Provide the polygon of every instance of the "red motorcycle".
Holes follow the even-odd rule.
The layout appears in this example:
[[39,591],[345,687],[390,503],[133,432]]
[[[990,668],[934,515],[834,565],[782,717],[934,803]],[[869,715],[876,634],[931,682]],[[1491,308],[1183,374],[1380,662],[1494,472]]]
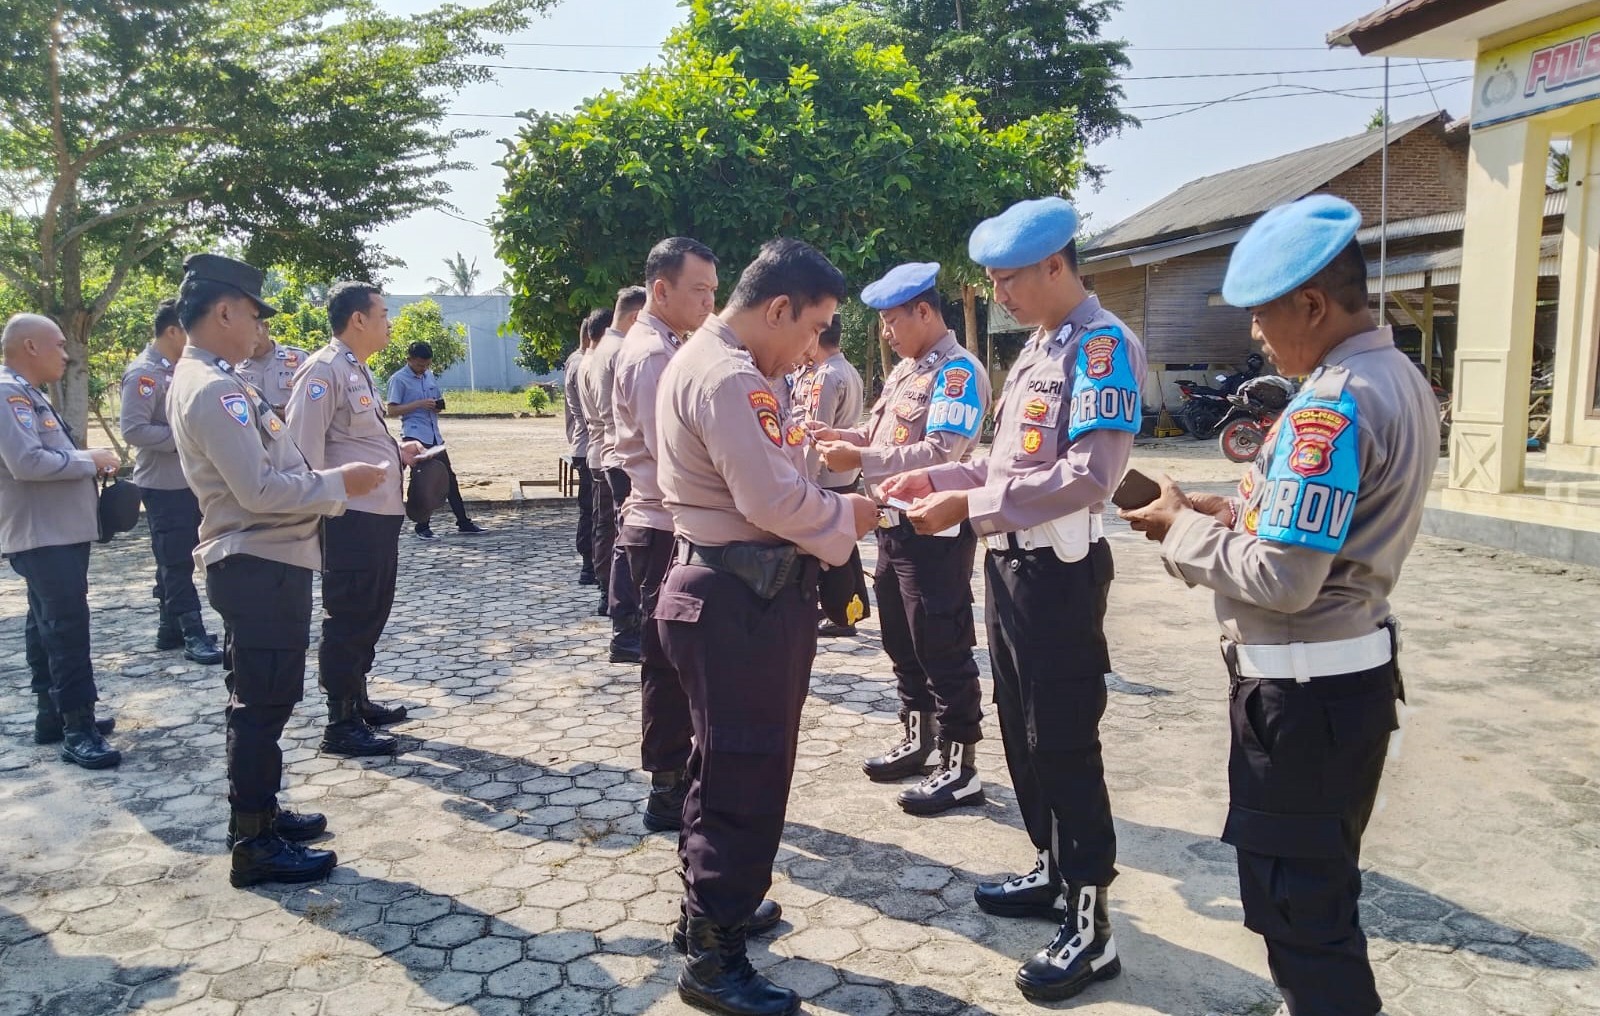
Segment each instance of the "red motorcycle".
[[1298,389],[1295,383],[1283,377],[1269,376],[1253,379],[1241,385],[1237,393],[1226,397],[1232,407],[1219,425],[1219,445],[1224,455],[1232,462],[1244,463],[1253,461],[1259,453],[1272,427]]

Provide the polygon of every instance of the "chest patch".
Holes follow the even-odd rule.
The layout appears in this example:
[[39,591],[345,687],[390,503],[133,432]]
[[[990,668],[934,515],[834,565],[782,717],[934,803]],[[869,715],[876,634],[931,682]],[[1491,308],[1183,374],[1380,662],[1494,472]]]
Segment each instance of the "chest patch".
[[804,442],[806,433],[804,427],[798,424],[793,424],[788,429],[786,433],[786,443],[790,446],[799,446]]
[[1043,443],[1043,434],[1037,427],[1027,427],[1023,429],[1020,445],[1024,453],[1031,455],[1039,451]]

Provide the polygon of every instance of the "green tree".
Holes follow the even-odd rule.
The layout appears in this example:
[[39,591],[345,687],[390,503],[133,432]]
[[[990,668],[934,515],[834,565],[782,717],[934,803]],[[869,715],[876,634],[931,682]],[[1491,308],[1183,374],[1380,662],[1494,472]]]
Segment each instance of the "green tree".
[[973,224],[1020,197],[1071,192],[1083,167],[1081,138],[1071,113],[1050,112],[1010,126],[987,130],[972,99],[927,86],[900,48],[875,46],[858,23],[791,0],[691,0],[687,23],[668,38],[661,68],[649,68],[569,114],[534,115],[502,161],[508,178],[494,226],[500,258],[508,265],[512,302],[511,327],[528,338],[528,348],[554,363],[571,346],[578,322],[593,307],[611,304],[617,287],[639,280],[648,249],[664,235],[694,235],[719,253],[727,283],[765,240],[783,234],[815,243],[859,284],[904,259],[941,260],[951,288],[980,279],[964,248]]
[[440,374],[467,357],[465,327],[458,323],[446,324],[439,303],[425,299],[404,306],[391,320],[391,342],[368,361],[375,378],[383,382],[404,366],[408,347],[416,341],[428,342],[433,352],[432,368],[436,374]]
[[1386,116],[1384,109],[1380,106],[1374,110],[1367,123],[1365,129],[1369,132],[1382,129],[1389,121]]
[[173,0],[10,0],[5,9],[13,40],[0,55],[0,236],[0,274],[34,310],[55,316],[67,333],[71,362],[60,392],[64,416],[79,427],[88,413],[91,338],[133,272],[159,263],[175,289],[177,252],[236,236],[253,262],[312,266],[331,274],[380,268],[388,259],[365,239],[372,228],[444,202],[443,171],[459,167],[450,151],[468,133],[439,127],[455,89],[491,77],[480,57],[502,51],[490,37],[527,25],[529,13],[555,0],[495,0],[475,10],[450,4],[409,18],[384,14],[373,0],[223,0],[202,4]]
[[1552,147],[1549,154],[1549,177],[1552,185],[1558,188],[1565,188],[1569,185],[1570,171],[1570,149],[1564,149]]
[[469,264],[462,253],[458,251],[450,258],[444,260],[447,270],[447,278],[429,277],[426,282],[435,287],[433,293],[440,295],[472,296],[476,291],[476,286],[480,273],[475,259]]

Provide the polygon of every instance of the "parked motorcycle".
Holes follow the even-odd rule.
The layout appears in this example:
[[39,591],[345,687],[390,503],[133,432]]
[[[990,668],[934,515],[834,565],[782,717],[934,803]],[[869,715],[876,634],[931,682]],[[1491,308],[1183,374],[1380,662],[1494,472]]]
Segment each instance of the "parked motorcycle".
[[1218,387],[1211,387],[1187,380],[1174,381],[1181,393],[1182,403],[1173,415],[1196,440],[1204,440],[1216,434],[1232,409],[1229,397],[1238,392],[1243,386],[1259,376],[1265,362],[1261,354],[1251,353],[1246,359],[1245,369],[1226,375],[1215,375]]
[[1261,449],[1272,427],[1299,387],[1287,378],[1270,376],[1255,378],[1241,385],[1237,393],[1228,397],[1231,409],[1219,426],[1219,445],[1223,453],[1231,462],[1242,463],[1253,461]]

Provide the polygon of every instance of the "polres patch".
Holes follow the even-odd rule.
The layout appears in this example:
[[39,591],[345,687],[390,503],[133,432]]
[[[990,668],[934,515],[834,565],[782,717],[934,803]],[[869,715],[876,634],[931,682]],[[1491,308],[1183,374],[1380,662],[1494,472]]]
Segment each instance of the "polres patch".
[[1138,434],[1142,421],[1140,379],[1136,377],[1128,353],[1128,343],[1118,330],[1111,329],[1088,333],[1079,343],[1071,395],[1068,437],[1074,440],[1091,430],[1102,429]]
[[1290,404],[1280,419],[1259,486],[1254,491],[1246,516],[1253,514],[1257,535],[1270,542],[1299,545],[1326,553],[1338,553],[1346,540],[1359,493],[1360,473],[1359,434],[1356,403],[1348,392],[1341,391],[1337,398],[1317,398],[1314,386],[1308,386]]
[[149,398],[153,396],[157,388],[157,383],[155,379],[146,375],[142,375],[137,378],[137,391],[139,395],[144,398]]
[[251,421],[248,399],[241,393],[229,393],[221,397],[221,403],[226,412],[240,425],[248,427]]
[[771,442],[778,447],[783,447],[784,439],[783,431],[779,419],[779,405],[774,393],[763,390],[749,393],[748,399],[761,428]]
[[928,433],[954,433],[966,438],[974,438],[980,429],[984,410],[979,386],[976,382],[974,369],[968,361],[959,358],[946,364],[938,374],[930,407],[927,428]]

